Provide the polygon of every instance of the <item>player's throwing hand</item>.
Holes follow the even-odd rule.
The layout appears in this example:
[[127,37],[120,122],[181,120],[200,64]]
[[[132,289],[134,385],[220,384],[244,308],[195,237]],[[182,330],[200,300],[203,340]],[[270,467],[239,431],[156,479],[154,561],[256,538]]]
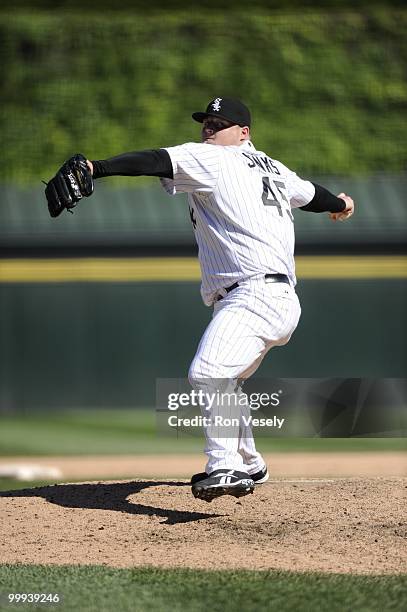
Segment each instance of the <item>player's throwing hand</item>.
[[353,215],[354,211],[354,202],[352,198],[344,193],[340,193],[337,197],[341,199],[346,203],[346,207],[343,211],[335,213],[330,213],[330,218],[334,221],[338,220],[343,221],[347,219]]

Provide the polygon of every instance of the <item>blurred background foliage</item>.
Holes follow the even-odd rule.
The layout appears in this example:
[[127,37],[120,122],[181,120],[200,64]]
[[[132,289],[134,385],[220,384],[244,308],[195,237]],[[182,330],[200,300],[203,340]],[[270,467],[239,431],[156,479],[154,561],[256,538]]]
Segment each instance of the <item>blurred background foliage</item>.
[[26,5],[15,12],[3,9],[0,13],[0,55],[3,69],[0,127],[4,144],[0,180],[13,184],[38,182],[39,178],[48,178],[65,158],[80,150],[91,159],[108,157],[125,151],[173,145],[199,139],[199,126],[189,118],[193,111],[204,109],[212,96],[240,96],[250,107],[253,115],[253,139],[257,147],[305,175],[326,174],[358,175],[405,171],[407,124],[406,41],[407,10],[400,7],[373,6],[317,8],[297,12],[269,10],[259,6],[250,13],[239,4],[228,10],[195,11],[182,9],[97,11],[88,14],[64,10],[32,10]]

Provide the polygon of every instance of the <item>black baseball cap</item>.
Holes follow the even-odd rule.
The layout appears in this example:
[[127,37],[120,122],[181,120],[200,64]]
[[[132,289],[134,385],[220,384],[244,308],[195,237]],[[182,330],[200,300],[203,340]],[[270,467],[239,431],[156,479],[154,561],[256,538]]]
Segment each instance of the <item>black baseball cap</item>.
[[218,97],[210,101],[205,112],[196,112],[192,114],[192,118],[196,121],[202,123],[206,117],[211,116],[219,117],[238,125],[242,127],[246,126],[250,127],[251,121],[250,111],[240,100],[229,98],[224,98]]

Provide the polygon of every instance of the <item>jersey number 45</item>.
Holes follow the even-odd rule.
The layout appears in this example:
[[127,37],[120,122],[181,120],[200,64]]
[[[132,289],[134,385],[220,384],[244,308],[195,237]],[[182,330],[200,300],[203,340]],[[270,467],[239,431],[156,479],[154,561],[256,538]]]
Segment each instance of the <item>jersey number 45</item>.
[[262,201],[265,206],[275,206],[278,210],[279,216],[283,217],[283,210],[287,213],[291,221],[294,221],[293,215],[291,211],[289,202],[285,192],[285,185],[283,182],[276,180],[272,180],[275,190],[271,185],[269,176],[262,177],[263,188]]

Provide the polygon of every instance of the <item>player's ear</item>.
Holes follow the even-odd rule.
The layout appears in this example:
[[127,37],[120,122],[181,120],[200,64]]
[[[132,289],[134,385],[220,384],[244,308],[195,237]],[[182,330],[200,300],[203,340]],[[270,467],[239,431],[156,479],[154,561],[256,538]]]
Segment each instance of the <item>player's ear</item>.
[[241,128],[241,132],[242,140],[245,140],[250,138],[250,128],[247,126]]

